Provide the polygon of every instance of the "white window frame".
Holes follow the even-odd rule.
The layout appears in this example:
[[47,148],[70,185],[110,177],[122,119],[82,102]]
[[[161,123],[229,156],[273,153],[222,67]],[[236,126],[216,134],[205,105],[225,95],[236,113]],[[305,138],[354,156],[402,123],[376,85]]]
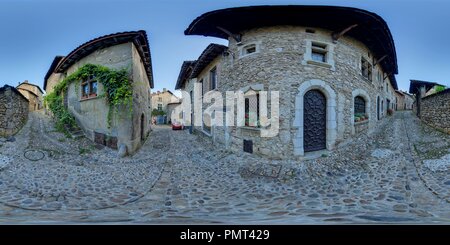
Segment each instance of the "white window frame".
[[[259,41],[257,42],[250,42],[240,47],[239,48],[239,57],[241,58],[250,56],[256,54],[260,53],[261,46],[261,42]],[[255,52],[249,53],[245,52],[250,48],[254,48],[253,47],[255,48]]]
[[[334,50],[334,44],[327,42],[322,41],[310,40],[306,40],[306,50],[303,56],[302,64],[305,65],[311,65],[318,66],[331,69],[331,70],[335,71]],[[322,62],[314,60],[312,58],[313,49],[320,51],[325,53],[325,62]],[[313,46],[322,46],[325,48],[318,48]]]

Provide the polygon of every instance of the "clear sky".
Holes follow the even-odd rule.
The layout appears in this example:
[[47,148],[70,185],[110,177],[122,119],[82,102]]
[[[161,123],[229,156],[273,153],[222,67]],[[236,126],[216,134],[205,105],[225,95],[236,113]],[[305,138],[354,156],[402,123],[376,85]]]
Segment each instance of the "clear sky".
[[44,77],[55,55],[66,55],[81,44],[96,37],[122,31],[143,30],[147,31],[151,48],[155,90],[161,90],[165,87],[173,91],[182,61],[196,59],[207,45],[212,42],[227,44],[226,40],[197,36],[184,36],[183,32],[196,17],[208,11],[230,7],[254,5],[296,4],[315,5],[335,5],[361,8],[376,13],[386,20],[393,35],[397,51],[399,70],[397,78],[400,89],[405,90],[409,89],[409,79],[429,80],[450,86],[450,1],[444,0],[272,0],[111,0],[0,0],[0,87],[5,84],[16,85],[26,79],[42,87]]

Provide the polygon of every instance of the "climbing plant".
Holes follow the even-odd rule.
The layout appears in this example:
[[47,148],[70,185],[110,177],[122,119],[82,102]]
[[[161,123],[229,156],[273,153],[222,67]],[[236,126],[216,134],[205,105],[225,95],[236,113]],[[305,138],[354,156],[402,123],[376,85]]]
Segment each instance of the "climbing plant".
[[75,123],[75,119],[73,117],[63,105],[63,98],[62,96],[71,83],[76,83],[77,91],[81,81],[93,78],[103,85],[105,92],[98,97],[105,97],[110,107],[108,114],[108,126],[111,126],[113,112],[118,110],[118,107],[122,105],[128,107],[130,115],[132,111],[132,95],[133,95],[131,82],[129,81],[127,69],[115,70],[104,66],[91,64],[86,64],[60,82],[54,87],[54,91],[46,96],[45,100],[53,114],[57,119],[57,124],[67,125],[71,125]]

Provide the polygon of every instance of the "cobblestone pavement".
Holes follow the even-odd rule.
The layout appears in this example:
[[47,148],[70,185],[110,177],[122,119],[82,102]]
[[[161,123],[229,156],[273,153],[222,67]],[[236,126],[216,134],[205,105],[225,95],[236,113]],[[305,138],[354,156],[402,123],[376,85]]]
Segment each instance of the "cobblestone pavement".
[[397,112],[394,116],[384,121],[372,136],[362,135],[345,147],[313,160],[281,160],[264,159],[245,153],[233,154],[215,149],[210,143],[195,135],[190,135],[185,131],[173,131],[166,127],[155,127],[148,140],[136,155],[122,159],[117,158],[115,152],[105,148],[100,150],[84,139],[78,140],[66,139],[63,135],[53,131],[52,125],[47,118],[39,114],[33,114],[25,128],[17,135],[15,142],[0,141],[0,223],[57,223],[66,222],[89,223],[93,222],[130,223],[288,223],[450,223],[449,182],[449,171],[450,137],[420,124],[410,112]]

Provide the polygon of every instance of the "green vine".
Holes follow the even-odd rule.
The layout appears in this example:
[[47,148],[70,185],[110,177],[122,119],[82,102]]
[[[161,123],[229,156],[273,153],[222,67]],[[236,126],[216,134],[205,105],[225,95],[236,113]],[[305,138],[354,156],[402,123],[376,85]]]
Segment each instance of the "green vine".
[[[130,116],[132,111],[132,98],[133,92],[131,83],[128,77],[128,73],[127,69],[115,70],[100,65],[86,64],[60,82],[54,87],[54,91],[46,96],[45,100],[53,114],[57,119],[57,124],[66,125],[75,125],[75,120],[73,117],[63,105],[63,98],[62,96],[70,84],[74,82],[78,85],[82,81],[94,78],[97,81],[103,85],[104,89],[104,93],[98,96],[100,97],[105,97],[110,106],[107,119],[108,121],[108,127],[110,127],[112,122],[112,112],[117,111],[119,106],[125,106],[129,108]],[[77,92],[79,86],[77,86]]]

